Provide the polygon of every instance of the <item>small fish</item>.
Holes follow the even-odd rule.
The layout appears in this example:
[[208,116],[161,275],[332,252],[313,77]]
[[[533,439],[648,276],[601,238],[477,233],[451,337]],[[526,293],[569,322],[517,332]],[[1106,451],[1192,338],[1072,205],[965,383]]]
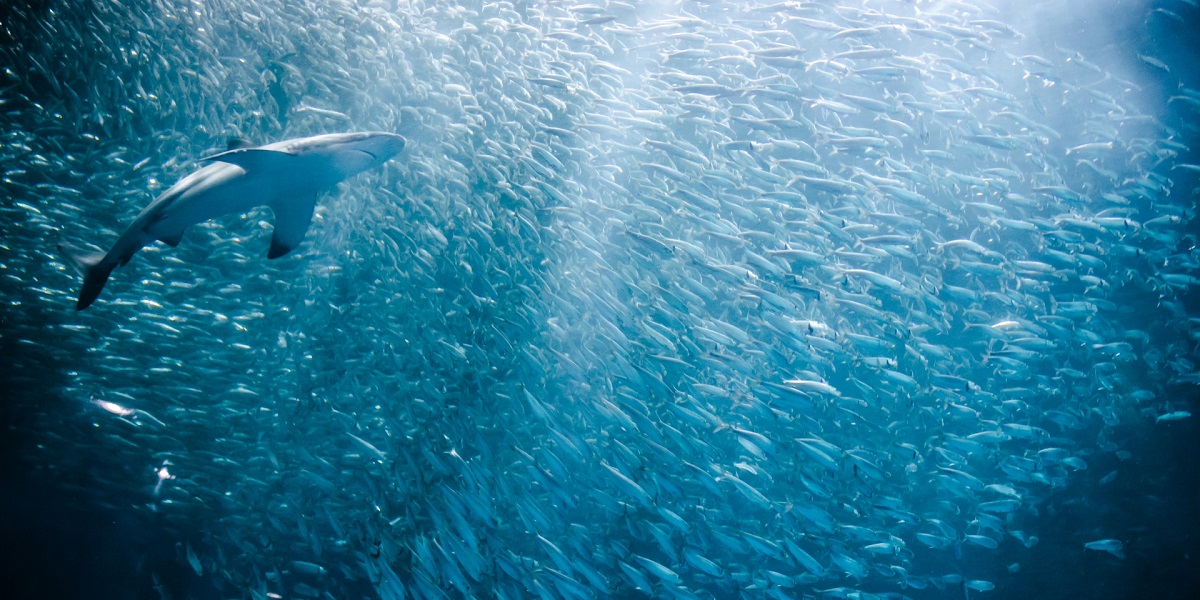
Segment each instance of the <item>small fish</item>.
[[1158,423],[1183,420],[1191,417],[1192,415],[1189,411],[1183,410],[1179,410],[1160,415],[1155,418],[1155,422]]
[[1103,539],[1085,543],[1084,545],[1085,549],[1107,552],[1118,558],[1123,560],[1125,557],[1123,550],[1123,544],[1120,540],[1114,539]]

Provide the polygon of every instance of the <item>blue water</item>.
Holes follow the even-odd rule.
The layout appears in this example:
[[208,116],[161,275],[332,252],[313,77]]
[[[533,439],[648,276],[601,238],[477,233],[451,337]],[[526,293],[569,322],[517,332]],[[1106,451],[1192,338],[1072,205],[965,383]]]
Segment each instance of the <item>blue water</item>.
[[[0,493],[5,598],[1191,598],[1196,588],[1196,423],[1200,320],[1195,202],[1200,87],[1191,35],[1200,12],[1190,1],[986,6],[951,2],[270,3],[41,3],[0,9],[0,170],[0,323],[3,477]],[[389,131],[408,138],[402,155],[323,194],[304,243],[284,259],[266,259],[273,214],[264,208],[192,227],[176,249],[156,242],[115,272],[95,305],[74,311],[81,280],[54,247],[60,241],[103,253],[153,198],[239,137],[256,144],[342,131]]]

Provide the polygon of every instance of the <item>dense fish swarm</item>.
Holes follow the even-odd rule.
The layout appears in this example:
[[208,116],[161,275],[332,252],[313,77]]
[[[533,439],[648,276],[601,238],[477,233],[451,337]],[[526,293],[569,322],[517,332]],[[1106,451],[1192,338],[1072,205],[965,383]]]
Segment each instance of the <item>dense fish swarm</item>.
[[[0,109],[4,113],[1,241],[6,354],[14,387],[45,392],[26,404],[19,450],[33,480],[150,521],[173,536],[158,567],[145,566],[146,597],[186,597],[181,580],[201,581],[220,598],[512,598],[963,597],[1000,589],[1037,545],[1045,511],[1086,501],[1131,467],[1128,439],[1188,425],[1197,384],[1197,255],[1193,199],[1198,173],[1185,139],[1158,111],[1197,118],[1200,92],[1183,86],[1153,110],[1131,100],[1143,86],[1071,49],[1074,39],[1038,44],[981,4],[952,2],[282,2],[113,1],[4,9]],[[319,202],[316,221],[296,256],[267,262],[268,211],[194,227],[179,247],[150,246],[111,278],[107,294],[86,314],[72,311],[79,278],[54,253],[54,242],[107,243],[156,195],[235,135],[258,142],[349,130],[400,132],[410,140],[404,155]],[[1071,553],[1116,562],[1139,551],[1121,523],[1081,519]],[[1133,66],[1169,78],[1170,61],[1130,47]]]

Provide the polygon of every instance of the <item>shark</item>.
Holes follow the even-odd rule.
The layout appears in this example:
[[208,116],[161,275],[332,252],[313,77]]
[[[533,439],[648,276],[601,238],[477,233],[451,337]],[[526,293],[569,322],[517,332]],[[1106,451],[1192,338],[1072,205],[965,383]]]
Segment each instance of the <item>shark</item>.
[[260,206],[269,206],[274,215],[274,229],[267,257],[273,259],[286,255],[298,246],[310,225],[318,195],[352,176],[383,165],[402,151],[407,140],[401,135],[383,132],[355,132],[312,136],[256,146],[243,141],[231,141],[227,150],[203,159],[207,164],[177,182],[146,206],[106,253],[86,254],[62,241],[56,247],[84,279],[75,310],[84,310],[98,298],[113,270],[128,263],[134,254],[157,240],[175,248],[189,226],[228,214],[243,213]]

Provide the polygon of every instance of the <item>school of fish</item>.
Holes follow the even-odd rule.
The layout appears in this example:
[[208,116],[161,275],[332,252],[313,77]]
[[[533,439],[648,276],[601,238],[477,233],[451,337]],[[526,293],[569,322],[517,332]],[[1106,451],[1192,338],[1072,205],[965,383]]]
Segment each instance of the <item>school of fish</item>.
[[[1040,541],[1036,523],[1048,506],[1093,493],[1134,467],[1124,441],[1188,423],[1197,388],[1199,258],[1193,195],[1200,173],[1179,123],[1200,116],[1200,90],[1180,87],[1157,109],[1133,101],[1146,83],[1071,49],[1074,39],[1039,44],[981,3],[900,1],[282,2],[115,0],[7,10],[0,78],[4,343],[15,370],[55,364],[23,462],[65,490],[146,514],[179,536],[175,559],[228,598],[865,598],[988,597]],[[110,278],[106,292],[86,313],[74,312],[79,278],[53,246],[112,240],[150,201],[236,137],[259,143],[345,131],[391,132],[408,140],[396,158],[320,197],[304,243],[283,259],[265,260],[272,218],[264,208],[191,227],[175,249],[154,242]],[[1116,563],[1139,551],[1119,524],[1095,520],[1079,530],[1072,552]],[[1129,48],[1133,72],[1170,78],[1170,60]]]

